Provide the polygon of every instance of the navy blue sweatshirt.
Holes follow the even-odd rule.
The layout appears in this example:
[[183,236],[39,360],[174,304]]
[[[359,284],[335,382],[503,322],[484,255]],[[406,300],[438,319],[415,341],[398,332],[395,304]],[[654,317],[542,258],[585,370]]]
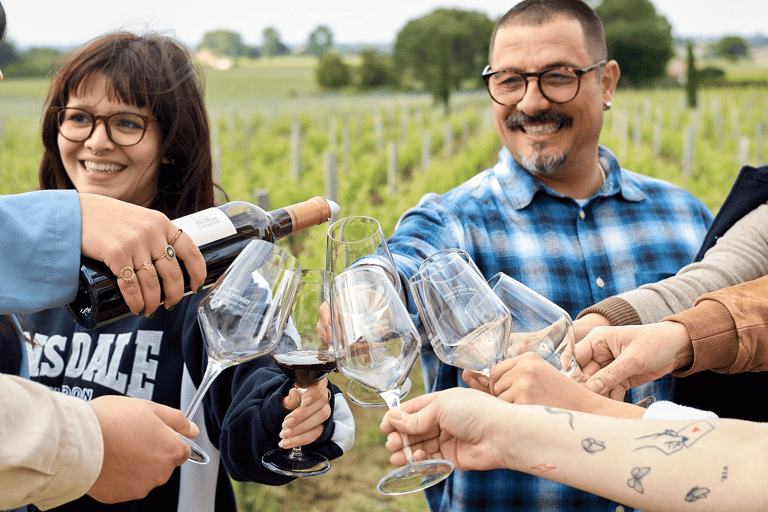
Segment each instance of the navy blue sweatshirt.
[[[196,313],[201,296],[186,296],[171,312],[160,307],[152,319],[133,316],[93,330],[85,330],[75,323],[64,307],[27,316],[29,335],[36,343],[28,348],[30,378],[51,388],[87,400],[104,395],[122,395],[147,399],[172,407],[185,410],[204,374],[206,363],[205,351]],[[176,470],[166,484],[155,489],[144,499],[116,505],[103,505],[87,496],[53,510],[62,511],[186,511],[191,510],[225,512],[236,510],[234,493],[229,478],[280,486],[293,478],[276,474],[265,468],[260,461],[263,454],[277,447],[281,425],[287,413],[280,402],[291,388],[291,383],[269,356],[263,356],[223,371],[212,384],[194,418],[202,433],[194,440],[212,456],[208,465],[186,463]],[[350,410],[340,391],[329,383],[334,398],[331,402],[333,413],[319,439],[307,447],[333,460],[350,448],[354,437],[354,424]],[[19,342],[11,338],[2,340],[3,345]]]

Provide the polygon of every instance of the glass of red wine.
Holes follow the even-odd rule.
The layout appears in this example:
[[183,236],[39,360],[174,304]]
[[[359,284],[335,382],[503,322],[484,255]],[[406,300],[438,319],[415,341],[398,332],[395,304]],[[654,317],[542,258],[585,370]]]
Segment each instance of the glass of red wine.
[[[302,269],[287,324],[280,339],[270,353],[270,357],[276,362],[296,387],[303,391],[316,384],[337,368],[330,325],[319,324],[321,306],[325,303],[332,305],[330,292],[335,274],[326,270],[314,269]],[[327,458],[321,454],[297,447],[290,449],[276,449],[265,454],[262,458],[263,465],[274,472],[288,476],[303,477],[319,475],[329,470],[331,465]]]

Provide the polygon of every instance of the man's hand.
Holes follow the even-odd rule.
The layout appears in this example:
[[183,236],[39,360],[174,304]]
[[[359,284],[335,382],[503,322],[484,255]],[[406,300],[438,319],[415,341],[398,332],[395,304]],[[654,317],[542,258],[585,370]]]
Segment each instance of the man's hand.
[[118,278],[118,284],[126,303],[134,314],[142,312],[146,316],[151,315],[161,303],[161,280],[165,307],[169,308],[182,300],[184,287],[182,274],[177,258],[184,262],[192,290],[197,290],[204,282],[206,275],[205,261],[198,248],[187,234],[182,232],[173,245],[177,257],[170,260],[163,256],[166,247],[180,230],[162,213],[101,195],[79,193],[82,220],[81,251],[83,255],[105,263],[115,275],[119,276],[125,267],[133,268],[135,274],[130,281]]
[[576,358],[588,379],[586,385],[590,390],[617,400],[623,400],[626,390],[657,379],[673,371],[690,365],[693,357],[693,351],[689,334],[684,324],[668,322],[638,326],[598,327],[594,329],[580,342],[576,345]]
[[187,460],[191,452],[189,445],[177,435],[193,438],[200,434],[197,426],[187,420],[181,411],[146,400],[111,395],[99,397],[87,402],[95,412],[101,427],[104,443],[104,458],[99,476],[87,494],[98,501],[110,504],[143,498],[154,488],[167,482],[175,468]]

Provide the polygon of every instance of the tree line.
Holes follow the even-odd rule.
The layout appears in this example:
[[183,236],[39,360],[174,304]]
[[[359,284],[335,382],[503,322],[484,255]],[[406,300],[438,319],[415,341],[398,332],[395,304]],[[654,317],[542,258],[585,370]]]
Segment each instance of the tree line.
[[[333,33],[327,25],[320,25],[310,33],[305,44],[293,49],[283,42],[279,33],[273,26],[262,31],[263,43],[259,46],[247,45],[238,33],[226,30],[207,32],[196,50],[206,50],[218,57],[255,59],[288,55],[310,55],[317,58],[316,75],[319,87],[330,90],[350,89],[365,90],[379,88],[428,91],[436,103],[448,108],[452,92],[483,87],[480,72],[488,62],[488,45],[496,20],[479,11],[440,8],[422,17],[408,21],[398,33],[390,52],[373,47],[357,50],[359,64],[352,66],[334,42]],[[671,24],[657,12],[651,0],[603,0],[593,8],[604,22],[609,57],[618,61],[622,72],[622,86],[645,87],[654,85],[666,77],[666,66],[676,53]],[[24,52],[17,51],[12,42],[2,42],[0,46],[0,66],[8,76],[47,76],[63,51],[47,48],[33,48]],[[727,36],[710,47],[710,54],[736,59],[749,56],[749,45],[741,37]],[[724,74],[721,70],[707,69],[698,78],[723,79]]]

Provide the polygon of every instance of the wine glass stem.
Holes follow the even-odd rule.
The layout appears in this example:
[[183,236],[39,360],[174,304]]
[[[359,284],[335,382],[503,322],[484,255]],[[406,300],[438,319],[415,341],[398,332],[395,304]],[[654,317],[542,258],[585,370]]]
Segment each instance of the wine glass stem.
[[[386,392],[380,392],[380,396],[384,399],[390,410],[400,405],[400,387]],[[403,451],[407,458],[409,464],[414,464],[413,454],[406,435],[401,433],[401,435],[403,442]]]
[[185,414],[186,418],[191,420],[192,417],[199,406],[206,392],[214,380],[228,365],[209,357],[208,358],[207,367],[201,383]]

